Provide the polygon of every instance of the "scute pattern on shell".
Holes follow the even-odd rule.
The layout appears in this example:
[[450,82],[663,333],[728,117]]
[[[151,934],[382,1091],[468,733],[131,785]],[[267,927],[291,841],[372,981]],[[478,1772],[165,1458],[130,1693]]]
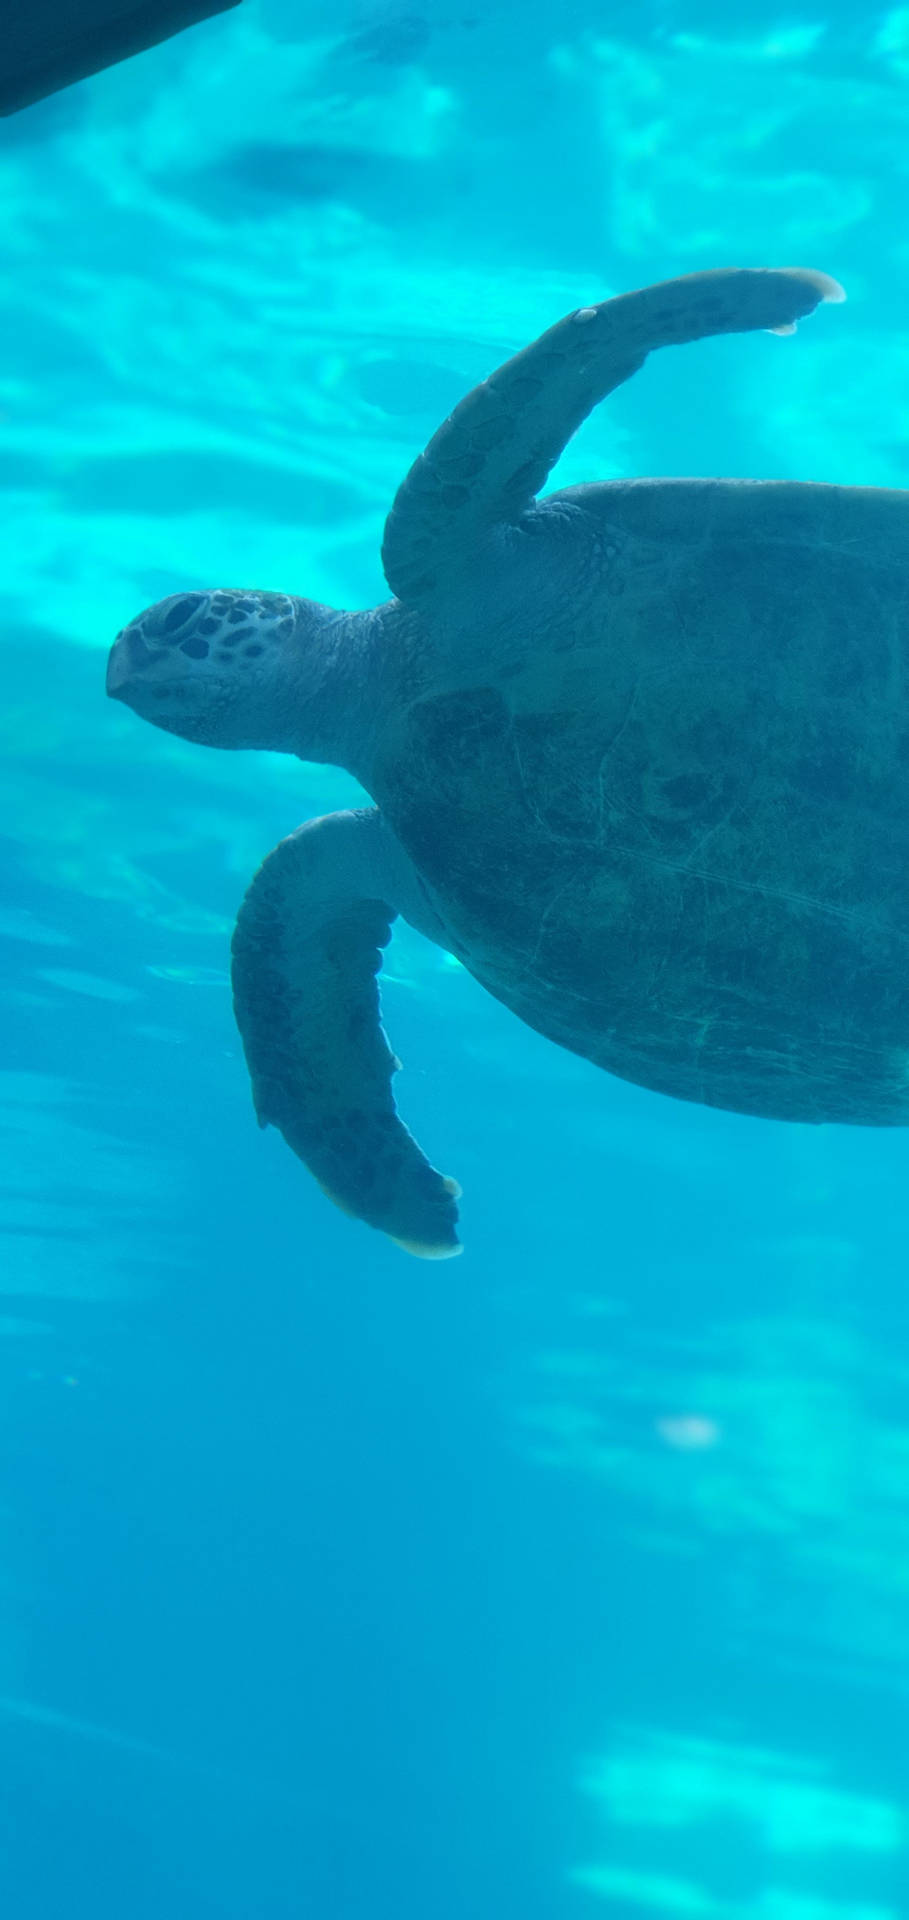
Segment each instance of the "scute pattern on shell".
[[[779,1119],[896,1123],[909,1121],[909,502],[906,495],[785,483],[633,482],[574,489],[563,500],[588,521],[591,544],[604,524],[623,557],[624,591],[618,604],[608,581],[574,599],[567,571],[559,578],[561,520],[552,519],[551,574],[563,606],[528,599],[525,660],[492,686],[474,685],[413,703],[389,739],[376,795],[443,912],[452,945],[480,980],[533,1027],[611,1071],[676,1096]],[[489,666],[498,658],[494,623],[482,625]]]

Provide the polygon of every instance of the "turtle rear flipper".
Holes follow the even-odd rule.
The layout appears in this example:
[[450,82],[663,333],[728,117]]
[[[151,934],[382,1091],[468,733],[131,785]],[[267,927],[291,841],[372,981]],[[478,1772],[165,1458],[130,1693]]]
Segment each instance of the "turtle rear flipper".
[[822,301],[845,298],[836,280],[810,269],[708,270],[655,285],[570,313],[468,394],[429,442],[400,487],[386,523],[382,554],[385,575],[395,596],[415,606],[429,601],[452,574],[470,565],[472,552],[494,526],[521,519],[569,440],[593,407],[640,368],[650,350],[725,333],[755,330],[787,332]]
[[408,1251],[427,1258],[442,1258],[461,1251],[456,1232],[458,1187],[432,1167],[397,1114],[390,1084],[398,1064],[381,1026],[377,975],[397,910],[380,898],[385,878],[377,812],[343,812],[310,822],[279,844],[260,869],[241,907],[232,947],[234,1003],[260,1124],[275,1126],[340,1208],[386,1233]]

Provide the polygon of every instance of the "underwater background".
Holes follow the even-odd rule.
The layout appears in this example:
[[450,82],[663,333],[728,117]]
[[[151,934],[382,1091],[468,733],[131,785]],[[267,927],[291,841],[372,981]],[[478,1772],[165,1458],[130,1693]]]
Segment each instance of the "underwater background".
[[463,1260],[419,1263],[333,1209],[274,1133],[257,1130],[226,980],[232,918],[257,863],[299,821],[361,797],[347,775],[273,756],[208,752],[151,729],[103,698],[106,648],[142,605],[186,586],[257,585],[353,607],[386,598],[378,554],[384,514],[404,471],[463,391],[570,308],[699,266],[796,263],[835,273],[850,295],[782,341],[758,333],[660,354],[573,439],[552,485],[630,474],[732,474],[909,486],[909,12],[677,0],[371,4],[246,0],[241,7],[0,124],[2,535],[0,1249],[0,1910],[15,1920],[524,1920],[896,1920],[909,1914],[909,1137],[904,1133],[773,1125],[684,1105],[611,1079],[526,1030],[455,964],[397,922],[382,991],[402,1110],[432,1159],[463,1182]]

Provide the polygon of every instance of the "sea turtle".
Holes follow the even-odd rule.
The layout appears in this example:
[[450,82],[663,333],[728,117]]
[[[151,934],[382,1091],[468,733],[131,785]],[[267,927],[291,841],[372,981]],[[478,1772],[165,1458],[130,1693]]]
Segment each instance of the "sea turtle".
[[223,590],[170,595],[122,630],[109,657],[108,690],[158,726],[207,745],[277,750],[348,768],[377,804],[307,822],[268,856],[243,901],[232,946],[235,1005],[260,1122],[275,1125],[337,1203],[415,1252],[438,1257],[456,1251],[457,1186],[431,1167],[397,1115],[375,979],[395,914],[459,958],[477,980],[537,1031],[623,1078],[683,1099],[784,1120],[893,1124],[909,1122],[909,493],[779,481],[633,479],[576,487],[534,498],[567,441],[593,406],[660,346],[754,328],[782,332],[842,289],[819,272],[788,269],[701,272],[574,311],[466,396],[404,479],[387,521],[382,559],[393,598],[372,611],[346,612],[280,593]]

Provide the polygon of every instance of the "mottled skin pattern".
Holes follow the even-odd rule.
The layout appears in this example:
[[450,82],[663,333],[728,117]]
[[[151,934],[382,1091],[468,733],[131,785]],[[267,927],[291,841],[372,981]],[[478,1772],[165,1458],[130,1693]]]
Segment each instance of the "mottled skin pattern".
[[376,977],[395,912],[455,954],[489,990],[537,1030],[624,1078],[687,1099],[773,1118],[888,1124],[909,1121],[909,494],[784,482],[636,481],[581,487],[533,500],[566,440],[593,404],[640,366],[649,349],[717,332],[781,330],[840,290],[816,273],[782,270],[695,275],[571,314],[462,401],[409,473],[388,518],[382,556],[394,600],[354,615],[285,596],[228,591],[171,597],[127,626],[111,654],[108,689],[155,723],[209,745],[270,747],[349,767],[378,806],[309,823],[270,854],[241,907],[234,943],[234,998],[260,1119],[274,1124],[338,1202],[415,1251],[436,1256],[456,1250],[457,1188],[432,1169],[396,1115],[391,1086],[397,1063],[381,1029]]

